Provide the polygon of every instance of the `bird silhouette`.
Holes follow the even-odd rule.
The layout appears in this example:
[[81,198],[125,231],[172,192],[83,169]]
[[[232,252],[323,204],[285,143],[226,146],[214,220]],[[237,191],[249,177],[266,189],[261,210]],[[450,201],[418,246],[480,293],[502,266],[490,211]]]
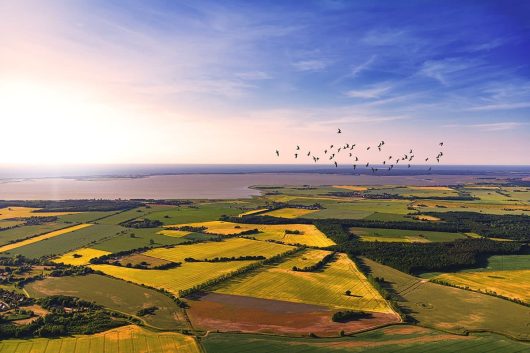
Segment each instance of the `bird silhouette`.
[[330,149],[331,149],[335,146],[333,145],[334,144],[330,145]]
[[386,161],[383,161],[383,165],[387,164],[386,163]]
[[296,153],[294,155],[296,159],[298,156],[298,154]]
[[279,157],[279,151],[277,149],[276,152],[277,157]]
[[409,154],[412,154],[413,152],[413,150],[411,148]]
[[408,164],[408,168],[412,167],[410,166],[412,165]]
[[366,165],[367,168],[369,165],[369,161]]
[[426,158],[425,161],[428,161],[429,159],[430,158]]
[[339,147],[337,151],[337,153],[340,153],[341,149],[341,147]]
[[445,144],[442,142],[440,142],[439,145],[442,146]]
[[367,150],[371,149],[370,148],[370,147],[371,146],[367,147]]
[[297,146],[296,150],[300,150],[300,146],[297,145]]
[[309,151],[307,154],[307,156],[310,156],[311,152]]
[[334,161],[335,166],[337,169],[338,166],[337,161]]
[[354,163],[353,168],[354,166],[354,171],[356,169],[356,165]]
[[337,132],[338,134],[342,133],[341,129],[339,128]]
[[326,155],[328,151],[326,150],[324,150],[324,152]]
[[356,155],[355,160],[356,161],[358,161],[358,157]]
[[388,160],[391,160],[392,158],[392,156],[389,156]]
[[352,153],[349,153],[349,157],[352,157]]

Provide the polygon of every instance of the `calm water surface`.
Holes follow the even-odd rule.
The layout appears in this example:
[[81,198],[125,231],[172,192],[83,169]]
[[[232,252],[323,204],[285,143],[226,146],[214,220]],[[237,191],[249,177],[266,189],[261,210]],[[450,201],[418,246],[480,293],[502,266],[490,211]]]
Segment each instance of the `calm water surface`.
[[255,185],[346,185],[381,185],[385,184],[402,185],[451,185],[475,181],[480,176],[460,175],[429,175],[387,176],[291,173],[253,173],[251,174],[194,174],[149,176],[138,178],[94,178],[90,179],[52,178],[9,180],[0,180],[0,199],[7,200],[31,200],[90,199],[94,198],[113,199],[130,199],[134,198],[159,199],[203,199],[242,198],[261,194],[257,190],[248,188]]

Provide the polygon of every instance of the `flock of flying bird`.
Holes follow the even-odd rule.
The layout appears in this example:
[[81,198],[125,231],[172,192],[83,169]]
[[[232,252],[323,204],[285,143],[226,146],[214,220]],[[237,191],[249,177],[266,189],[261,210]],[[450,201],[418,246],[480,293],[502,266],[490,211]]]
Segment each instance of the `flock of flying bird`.
[[[360,159],[352,152],[356,146],[356,144],[351,144],[347,143],[341,146],[330,145],[328,149],[324,149],[324,154],[331,160],[337,169],[338,163],[334,158],[342,151],[348,154],[348,157],[353,159],[353,169],[356,170]],[[415,156],[412,149],[410,149],[409,153],[405,153],[401,156],[396,158],[392,156],[388,156],[388,159],[383,160],[381,164],[390,171],[402,161],[407,164],[407,168],[411,168],[411,162]],[[305,157],[311,157],[315,164],[320,161],[320,157],[315,155],[308,151]],[[295,159],[302,155],[301,148],[297,144],[294,156]],[[365,168],[371,168],[373,175],[380,169],[373,166],[370,167],[370,162],[366,162]],[[378,151],[381,152],[386,141],[380,141],[377,147]],[[440,151],[435,158],[438,163],[444,155],[442,151]],[[279,150],[275,150],[277,157],[281,156]],[[441,142],[437,145],[443,147],[445,143]],[[339,127],[337,134],[343,133]],[[425,163],[429,162],[429,157],[425,158]],[[365,150],[370,150],[372,146],[368,146]],[[432,167],[430,165],[427,171],[431,171]]]

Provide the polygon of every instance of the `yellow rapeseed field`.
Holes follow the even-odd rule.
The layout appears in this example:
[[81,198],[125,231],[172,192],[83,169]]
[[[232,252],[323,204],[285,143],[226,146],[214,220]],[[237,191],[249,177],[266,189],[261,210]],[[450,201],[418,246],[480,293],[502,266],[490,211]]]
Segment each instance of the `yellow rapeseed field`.
[[244,217],[242,216],[250,215],[261,212],[267,211],[267,209],[255,209],[257,210],[252,210],[239,214],[239,217]]
[[100,257],[101,256],[110,254],[110,252],[91,248],[82,248],[67,253],[53,260],[53,262],[76,266],[87,265],[92,258]]
[[502,271],[492,271],[470,272],[448,273],[437,276],[433,279],[444,281],[462,287],[468,287],[471,289],[487,293],[492,292],[510,298],[522,300],[530,304],[530,270],[506,270]]
[[41,208],[16,207],[8,207],[0,209],[0,220],[15,218],[43,217],[56,216],[66,215],[71,214],[80,213],[78,212],[34,212]]
[[231,262],[216,262],[212,263],[206,262],[201,262],[183,263],[182,266],[165,270],[147,270],[108,265],[89,265],[92,269],[101,271],[106,274],[117,278],[132,282],[166,290],[177,296],[180,296],[180,291],[194,287],[207,281],[249,265],[256,261],[235,261]]
[[[233,280],[229,280],[220,284],[214,291],[219,293],[239,295],[321,305],[333,308],[341,308],[379,312],[393,312],[388,304],[370,284],[366,278],[358,269],[354,263],[344,254],[338,254],[336,260],[329,263],[323,270],[312,272],[301,272],[292,270],[293,266],[299,266],[303,264],[312,264],[317,259],[325,255],[319,250],[306,250],[305,252],[276,266],[266,266],[261,270]],[[351,295],[344,294],[347,290],[351,291]],[[299,259],[305,257],[306,261]]]
[[[258,229],[261,233],[248,235],[259,240],[273,240],[288,244],[299,244],[317,247],[326,247],[336,244],[321,232],[313,225],[309,224],[268,225],[256,224],[243,224],[220,221],[203,222],[167,226],[169,227],[189,226],[198,227],[207,227],[207,232],[221,235],[238,234],[244,231]],[[301,234],[286,234],[286,231],[299,231]]]
[[191,234],[191,232],[185,231],[171,230],[168,229],[157,232],[157,234],[159,234],[164,235],[172,237],[182,237]]
[[282,208],[280,209],[274,210],[263,214],[263,215],[276,217],[287,218],[292,219],[290,218],[295,218],[308,214],[313,213],[319,211],[317,210],[304,209],[294,208]]
[[14,249],[37,242],[54,237],[88,227],[93,225],[91,224],[80,224],[78,225],[62,229],[48,233],[35,237],[0,247],[0,253]]
[[345,185],[333,185],[334,188],[338,188],[343,189],[354,191],[364,191],[368,189],[367,187],[363,186]]
[[202,351],[193,337],[172,332],[153,332],[136,326],[130,325],[91,335],[80,335],[76,336],[50,339],[45,338],[25,339],[26,340],[16,339],[4,340],[0,342],[0,353],[74,353],[118,353],[129,352],[170,353],[198,353]]
[[191,257],[198,260],[209,259],[220,257],[261,256],[268,258],[281,254],[293,249],[295,247],[275,243],[259,241],[242,238],[231,238],[221,242],[210,242],[176,246],[171,248],[158,248],[150,250],[144,253],[145,255],[162,259],[174,262],[184,262],[185,258]]

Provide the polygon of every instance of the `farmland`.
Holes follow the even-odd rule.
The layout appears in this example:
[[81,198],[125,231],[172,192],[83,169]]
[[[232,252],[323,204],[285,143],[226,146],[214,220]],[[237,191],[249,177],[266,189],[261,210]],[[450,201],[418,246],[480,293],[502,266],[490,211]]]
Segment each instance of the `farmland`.
[[38,208],[20,207],[8,207],[0,209],[0,220],[4,220],[18,218],[38,217],[59,216],[73,213],[75,212],[35,212],[40,210]]
[[[37,301],[59,295],[76,297],[96,304],[118,316],[125,315],[126,326],[90,335],[49,339],[33,337],[22,340],[2,340],[0,353],[36,351],[47,345],[49,351],[91,351],[106,343],[104,351],[124,353],[140,351],[153,352],[175,351],[175,347],[187,341],[191,352],[293,351],[320,352],[393,351],[397,344],[403,352],[429,349],[436,351],[473,351],[486,344],[493,350],[524,350],[528,344],[515,340],[529,340],[530,308],[506,299],[511,298],[529,302],[530,260],[525,238],[525,218],[501,215],[523,211],[528,205],[525,189],[501,186],[476,188],[472,185],[446,186],[360,186],[337,185],[314,187],[287,186],[263,189],[267,194],[244,200],[149,201],[103,211],[86,206],[83,201],[73,206],[83,212],[55,212],[53,216],[36,218],[36,207],[16,211],[24,216],[0,220],[0,277],[0,287],[36,301],[23,307],[42,310]],[[0,316],[27,323],[37,318],[11,308],[0,312]],[[333,316],[354,311],[354,319],[336,320]],[[451,209],[464,210],[469,216],[447,213]],[[422,273],[421,278],[396,270]],[[309,333],[323,338],[317,340],[308,338]],[[0,325],[14,325],[6,318]],[[187,332],[190,336],[179,335],[174,331]],[[421,213],[434,210],[441,213]]]
[[458,336],[439,331],[431,330],[415,326],[392,326],[358,334],[352,337],[320,339],[296,338],[274,336],[230,334],[210,334],[202,343],[207,353],[226,352],[236,353],[257,352],[269,352],[271,347],[274,347],[274,352],[283,353],[344,353],[348,352],[379,353],[399,352],[404,353],[427,352],[484,352],[484,347],[493,352],[523,352],[530,349],[530,343],[512,341],[501,336],[489,334],[479,334],[467,336]]
[[70,252],[63,255],[53,260],[54,262],[58,263],[62,263],[75,266],[87,265],[91,259],[105,255],[110,254],[110,253],[105,251],[89,248],[82,248]]
[[273,240],[288,244],[299,244],[318,247],[326,247],[336,244],[328,238],[313,225],[301,224],[277,225],[247,224],[239,224],[230,222],[218,221],[206,222],[175,225],[170,227],[180,227],[184,226],[199,227],[206,227],[206,232],[214,234],[225,235],[239,234],[245,231],[250,231],[256,229],[260,232],[249,236],[259,240]]
[[460,333],[467,331],[488,331],[506,335],[518,339],[528,340],[530,336],[528,330],[528,318],[530,314],[530,308],[498,298],[487,295],[456,288],[435,284],[407,274],[367,259],[363,259],[364,264],[368,267],[373,275],[384,278],[387,286],[398,297],[398,303],[402,310],[412,316],[420,325],[451,332]]
[[211,242],[177,246],[170,248],[160,248],[147,251],[145,255],[174,262],[184,262],[186,258],[193,258],[198,260],[203,259],[208,259],[226,257],[230,258],[233,257],[237,258],[244,256],[263,256],[267,258],[284,253],[295,248],[293,247],[284,245],[241,238],[234,238],[225,240],[221,242]]
[[186,326],[182,311],[171,298],[151,289],[143,287],[101,275],[88,275],[86,276],[62,277],[53,277],[31,283],[24,288],[33,297],[38,298],[58,294],[78,297],[85,300],[99,303],[110,309],[130,315],[135,315],[142,308],[155,306],[159,309],[152,315],[146,315],[141,318],[149,325],[161,329],[178,329]]
[[349,229],[351,233],[359,237],[361,241],[397,242],[436,242],[453,241],[456,239],[462,239],[466,238],[465,235],[458,233],[438,232],[432,231],[421,231],[407,230],[391,229],[369,228],[364,228],[354,227]]
[[502,271],[488,271],[470,272],[450,273],[444,274],[434,277],[434,280],[442,281],[459,287],[472,289],[480,292],[489,293],[523,301],[530,304],[530,270],[504,270]]
[[293,208],[283,208],[264,213],[264,215],[266,215],[275,217],[290,218],[295,218],[308,215],[309,214],[318,211],[316,210],[305,209]]
[[[281,300],[327,306],[335,308],[343,308],[381,312],[390,312],[390,309],[383,298],[370,286],[363,274],[359,272],[354,263],[345,255],[339,254],[336,260],[332,262],[321,271],[309,272],[298,272],[292,270],[293,266],[301,266],[301,258],[308,258],[307,262],[314,262],[312,249],[277,265],[271,265],[256,273],[252,273],[246,276],[227,281],[214,290],[217,293],[247,296],[254,296],[260,298]],[[351,295],[344,294],[347,290],[351,291]]]
[[91,224],[79,224],[81,225],[72,226],[34,237],[25,240],[0,247],[0,252],[6,252],[22,247],[52,238],[86,228],[92,226]]
[[202,262],[186,263],[179,267],[166,270],[148,270],[138,269],[109,265],[92,265],[89,267],[102,272],[110,276],[135,283],[166,290],[177,296],[180,296],[180,291],[191,288],[223,275],[244,267],[253,263],[253,261],[236,261],[234,262],[222,262],[216,263]]
[[0,342],[0,353],[24,353],[28,352],[37,353],[69,353],[73,352],[90,353],[108,353],[135,352],[164,353],[171,353],[175,352],[184,353],[199,353],[200,351],[196,342],[192,337],[170,332],[164,333],[157,333],[135,326],[127,326],[92,335],[86,335],[53,339],[40,338],[25,340],[5,340]]

